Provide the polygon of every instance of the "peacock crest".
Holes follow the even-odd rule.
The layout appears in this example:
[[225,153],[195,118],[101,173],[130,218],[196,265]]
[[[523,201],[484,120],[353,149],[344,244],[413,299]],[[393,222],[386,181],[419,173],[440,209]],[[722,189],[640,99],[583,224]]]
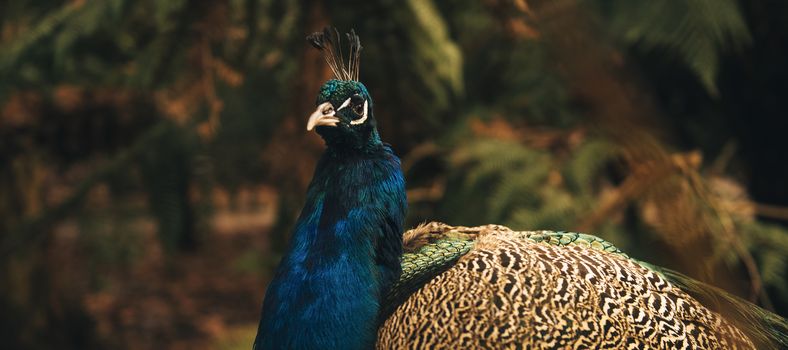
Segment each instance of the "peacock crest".
[[358,81],[360,69],[360,53],[362,49],[360,39],[353,29],[348,33],[345,34],[349,44],[347,60],[346,62],[342,51],[341,37],[337,29],[332,27],[325,27],[322,31],[313,33],[307,37],[307,41],[314,47],[321,51],[325,60],[332,71],[336,79],[350,81]]

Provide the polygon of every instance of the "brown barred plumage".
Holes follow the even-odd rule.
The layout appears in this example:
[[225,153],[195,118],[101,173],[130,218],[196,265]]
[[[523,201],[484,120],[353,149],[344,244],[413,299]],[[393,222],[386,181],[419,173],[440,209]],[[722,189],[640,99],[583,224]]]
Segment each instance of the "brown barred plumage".
[[402,302],[383,323],[378,332],[378,349],[425,348],[467,349],[472,348],[591,348],[638,349],[648,348],[671,349],[753,349],[753,343],[738,329],[654,272],[632,260],[608,243],[593,236],[545,231],[518,232],[496,225],[473,228],[453,227],[438,223],[431,223],[405,233],[405,246],[411,251],[445,237],[459,237],[475,241],[472,248]]

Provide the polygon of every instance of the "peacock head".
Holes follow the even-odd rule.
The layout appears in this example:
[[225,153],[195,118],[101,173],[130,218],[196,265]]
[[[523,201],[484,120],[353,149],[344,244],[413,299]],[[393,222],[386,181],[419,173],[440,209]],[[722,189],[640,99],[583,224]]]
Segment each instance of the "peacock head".
[[315,130],[326,142],[330,146],[359,148],[379,140],[375,128],[375,122],[372,110],[372,101],[366,88],[362,83],[355,81],[344,81],[333,79],[327,82],[322,86],[316,102],[317,108],[310,116],[307,123],[307,130]]
[[349,42],[349,57],[346,63],[341,54],[339,33],[334,28],[326,27],[323,31],[312,34],[306,38],[314,47],[322,51],[325,59],[336,78],[326,82],[321,88],[317,98],[315,111],[310,115],[307,124],[307,131],[315,130],[326,142],[329,147],[362,150],[368,147],[373,147],[381,143],[380,139],[376,130],[376,125],[372,109],[373,105],[372,100],[365,86],[358,81],[361,45],[358,37],[353,30],[346,34]]

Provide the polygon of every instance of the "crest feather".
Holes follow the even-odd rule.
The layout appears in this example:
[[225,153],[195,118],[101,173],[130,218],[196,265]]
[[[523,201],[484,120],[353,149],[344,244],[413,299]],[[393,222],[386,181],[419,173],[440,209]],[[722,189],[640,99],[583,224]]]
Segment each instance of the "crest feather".
[[312,33],[305,39],[313,46],[322,52],[325,60],[336,78],[340,80],[353,80],[358,81],[360,69],[360,52],[362,47],[358,36],[353,29],[345,35],[349,42],[349,52],[347,61],[345,61],[342,52],[340,35],[337,29],[329,26],[324,28],[323,31]]

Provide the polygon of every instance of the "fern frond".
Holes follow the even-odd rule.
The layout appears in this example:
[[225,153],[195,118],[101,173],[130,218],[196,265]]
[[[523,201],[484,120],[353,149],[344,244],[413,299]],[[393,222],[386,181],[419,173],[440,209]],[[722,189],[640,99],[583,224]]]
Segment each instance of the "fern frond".
[[615,146],[608,142],[600,139],[596,140],[592,140],[581,146],[576,150],[564,169],[563,174],[567,184],[570,189],[584,195],[591,195],[593,192],[593,182],[605,165],[616,155]]
[[476,186],[483,181],[500,174],[502,170],[506,170],[519,167],[535,164],[539,157],[539,153],[533,150],[521,146],[516,143],[497,140],[482,140],[470,143],[456,152],[451,158],[453,163],[457,166],[470,166],[470,170],[466,173],[464,187],[471,188]]
[[3,54],[0,58],[0,75],[4,75],[16,65],[25,56],[23,55],[43,39],[49,37],[58,30],[62,24],[69,20],[82,9],[83,4],[79,2],[73,2],[49,14],[37,22],[32,28],[9,43],[0,48]]
[[688,0],[644,1],[616,0],[610,6],[610,30],[626,43],[646,50],[665,49],[673,53],[698,76],[700,81],[710,94],[716,94],[715,78],[719,67],[719,56],[724,51],[738,48],[750,42],[750,33],[738,7],[737,2],[733,0]]
[[497,222],[506,218],[509,210],[513,207],[522,206],[526,206],[530,203],[537,204],[533,196],[523,195],[529,193],[538,193],[539,187],[543,185],[550,171],[548,160],[543,158],[540,161],[525,165],[523,169],[514,169],[501,175],[500,180],[494,188],[489,198],[489,205],[487,206],[488,216]]

